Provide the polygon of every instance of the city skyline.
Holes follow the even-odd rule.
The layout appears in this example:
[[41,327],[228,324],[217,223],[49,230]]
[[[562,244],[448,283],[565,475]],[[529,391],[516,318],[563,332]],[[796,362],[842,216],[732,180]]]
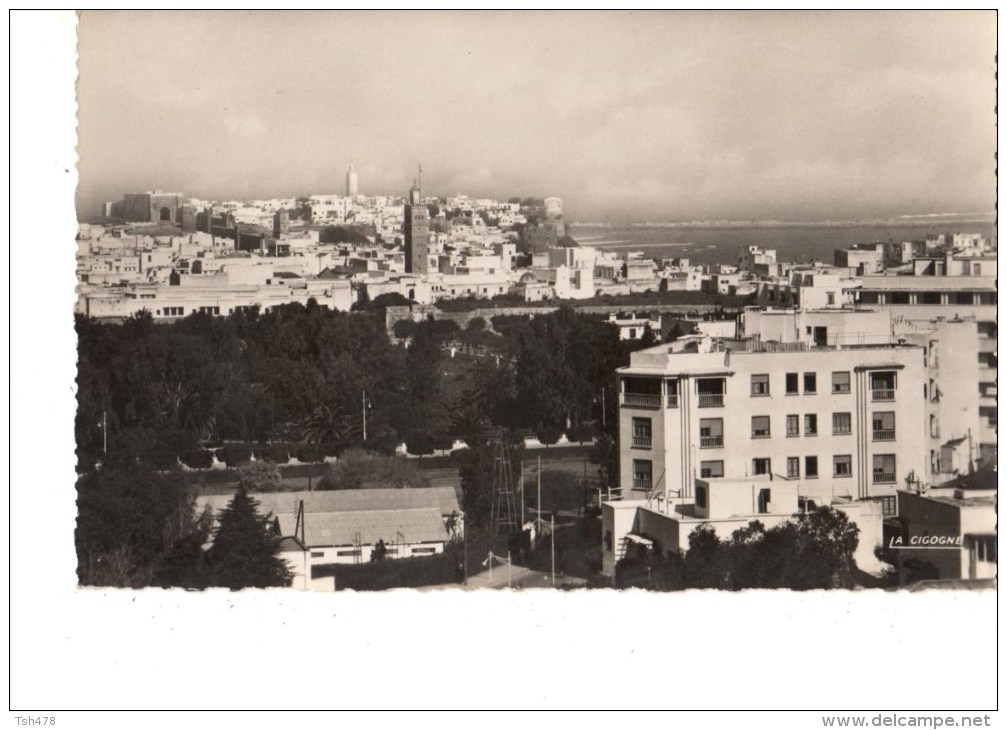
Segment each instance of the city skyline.
[[[79,24],[79,216],[131,189],[178,189],[200,198],[270,198],[342,192],[348,165],[356,165],[361,195],[404,195],[419,163],[426,163],[423,192],[436,196],[562,196],[570,219],[611,221],[733,219],[842,220],[942,213],[990,214],[995,192],[995,34],[992,14],[974,13],[390,13],[210,13],[84,12]],[[146,50],[153,32],[172,39],[151,54]]]

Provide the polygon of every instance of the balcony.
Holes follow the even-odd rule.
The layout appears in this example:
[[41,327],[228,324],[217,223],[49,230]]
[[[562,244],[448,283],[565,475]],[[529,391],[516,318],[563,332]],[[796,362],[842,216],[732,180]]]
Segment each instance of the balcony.
[[873,430],[872,435],[873,441],[895,441],[895,429],[882,429],[880,430]]
[[648,436],[634,436],[632,440],[632,447],[640,449],[652,449],[652,437]]
[[657,394],[624,393],[623,396],[622,406],[627,407],[646,408],[659,409],[661,405],[661,396]]
[[873,472],[873,484],[894,484],[896,481],[896,475],[892,473]]
[[723,407],[724,403],[724,398],[723,394],[698,394],[698,407],[702,408],[713,407]]
[[634,478],[633,483],[633,490],[645,491],[649,492],[652,488],[652,479],[642,479]]
[[705,437],[700,437],[700,448],[723,448],[723,436],[707,436]]
[[878,402],[879,401],[893,401],[895,398],[895,389],[872,389],[872,401]]
[[666,401],[667,407],[670,409],[679,407],[678,394],[669,394]]

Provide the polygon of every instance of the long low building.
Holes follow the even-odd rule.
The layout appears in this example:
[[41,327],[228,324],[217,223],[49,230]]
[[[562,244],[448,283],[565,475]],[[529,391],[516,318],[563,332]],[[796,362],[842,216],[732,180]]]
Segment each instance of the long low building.
[[[448,542],[462,538],[464,531],[464,519],[454,487],[431,487],[415,489],[378,488],[374,489],[252,493],[262,515],[271,515],[273,529],[283,538],[281,553],[293,573],[292,587],[302,590],[323,591],[335,590],[334,569],[337,565],[369,562],[379,543],[383,545],[386,560],[440,554]],[[197,499],[197,511],[210,510],[216,515],[230,503],[233,495],[208,495]]]

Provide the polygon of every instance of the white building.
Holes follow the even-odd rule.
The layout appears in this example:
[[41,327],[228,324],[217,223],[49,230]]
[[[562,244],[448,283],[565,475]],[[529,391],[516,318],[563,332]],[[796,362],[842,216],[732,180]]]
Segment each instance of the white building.
[[[369,562],[376,544],[381,540],[386,548],[386,560],[442,553],[447,542],[464,536],[464,520],[454,487],[433,487],[415,489],[397,489],[393,488],[257,493],[251,495],[259,504],[259,514],[271,514],[275,531],[284,538],[282,554],[294,574],[293,587],[301,590],[330,591],[335,589],[333,566]],[[233,495],[213,495],[197,498],[197,511],[208,509],[216,515],[229,504]]]
[[[621,494],[626,505],[607,503],[602,515],[612,551],[627,534],[612,521],[634,501],[639,508],[678,513],[702,521],[713,513],[703,512],[704,489],[715,491],[719,505],[739,505],[755,494],[757,510],[737,512],[739,519],[755,514],[787,516],[794,500],[842,506],[860,525],[864,552],[857,555],[863,569],[877,568],[870,553],[880,542],[882,513],[894,513],[896,488],[911,474],[924,474],[926,449],[923,348],[905,345],[868,345],[846,348],[688,337],[631,354],[630,366],[618,369]],[[761,500],[751,485],[755,476],[773,483]],[[636,521],[635,513],[622,516],[623,527]],[[874,505],[854,506],[861,501],[875,501]],[[678,545],[689,536],[678,534]],[[606,557],[614,564],[614,552]]]

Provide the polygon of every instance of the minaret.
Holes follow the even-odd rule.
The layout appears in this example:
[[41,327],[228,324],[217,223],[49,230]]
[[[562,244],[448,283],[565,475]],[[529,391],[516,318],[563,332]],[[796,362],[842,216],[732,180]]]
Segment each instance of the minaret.
[[346,195],[349,197],[354,197],[358,195],[358,178],[353,164],[350,164],[349,168],[346,174]]
[[[426,206],[422,204],[421,192],[418,180],[414,180],[414,184],[410,190],[404,211],[403,227],[405,248],[405,267],[406,273],[410,273],[424,275],[428,273],[429,224],[429,215]],[[418,175],[422,174],[421,166]]]

